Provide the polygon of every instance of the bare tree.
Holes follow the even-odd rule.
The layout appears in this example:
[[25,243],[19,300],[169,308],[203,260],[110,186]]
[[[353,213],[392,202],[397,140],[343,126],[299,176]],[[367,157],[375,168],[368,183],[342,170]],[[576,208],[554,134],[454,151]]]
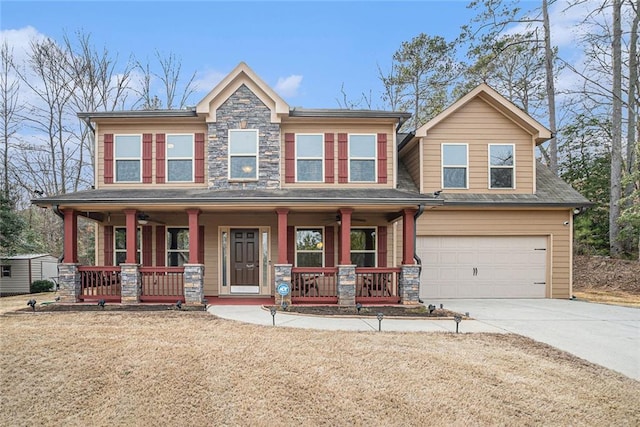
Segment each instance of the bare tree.
[[[196,75],[195,71],[184,84],[181,84],[182,78],[182,65],[180,59],[175,54],[170,53],[166,56],[162,56],[157,50],[155,55],[160,67],[160,72],[156,73],[152,70],[148,61],[144,63],[137,61],[135,67],[141,76],[139,80],[140,88],[138,91],[139,98],[138,103],[141,109],[150,110],[165,108],[169,109],[185,107],[190,96],[194,93],[195,89],[193,84]],[[152,86],[154,79],[158,79],[162,85],[162,93],[164,97],[164,101],[157,95],[153,94]]]
[[621,45],[622,37],[621,14],[621,0],[613,0],[613,14],[612,61],[613,74],[612,87],[612,129],[611,152],[611,173],[610,196],[610,214],[609,221],[610,243],[610,255],[615,257],[620,255],[623,250],[622,244],[619,238],[620,230],[620,225],[618,221],[621,212],[620,201],[622,194],[621,188],[622,172],[622,86],[621,82],[622,78],[622,50]]
[[13,74],[14,63],[13,58],[13,49],[9,47],[6,41],[0,47],[0,113],[2,116],[0,122],[0,132],[2,140],[2,162],[3,166],[2,175],[2,193],[6,200],[12,200],[12,187],[10,178],[11,174],[10,150],[11,142],[22,123],[20,116],[23,109],[23,105],[19,103],[20,82]]

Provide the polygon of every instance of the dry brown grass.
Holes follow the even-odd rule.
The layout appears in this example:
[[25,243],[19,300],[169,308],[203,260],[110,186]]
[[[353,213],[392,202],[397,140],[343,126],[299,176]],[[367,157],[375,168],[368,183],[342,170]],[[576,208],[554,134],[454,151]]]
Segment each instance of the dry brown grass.
[[616,290],[606,290],[586,288],[584,289],[573,293],[576,298],[590,302],[615,305],[640,308],[640,294]]
[[403,425],[639,425],[640,383],[520,336],[479,334],[369,333],[316,331],[246,325],[216,318],[206,313],[169,311],[145,313],[96,312],[86,313],[9,313],[0,317],[0,425]]

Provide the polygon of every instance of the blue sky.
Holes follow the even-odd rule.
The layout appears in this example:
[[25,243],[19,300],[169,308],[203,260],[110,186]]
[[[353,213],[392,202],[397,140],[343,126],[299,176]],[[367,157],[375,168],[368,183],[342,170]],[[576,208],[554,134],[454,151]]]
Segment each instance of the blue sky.
[[[473,13],[466,8],[467,1],[364,2],[174,2],[170,1],[104,2],[36,2],[3,0],[0,5],[1,27],[5,36],[11,34],[14,39],[25,38],[35,33],[60,40],[65,31],[71,34],[79,28],[91,33],[94,44],[118,53],[123,62],[133,53],[139,59],[153,58],[156,49],[162,53],[172,52],[181,57],[184,71],[197,71],[201,90],[192,101],[197,102],[221,76],[227,73],[240,61],[244,61],[293,106],[336,108],[342,82],[350,98],[358,98],[362,92],[373,91],[374,107],[382,106],[379,98],[380,84],[377,77],[377,64],[385,69],[390,65],[392,54],[402,43],[422,32],[451,39],[457,35],[460,26],[468,22]],[[30,32],[23,29],[32,27]]]

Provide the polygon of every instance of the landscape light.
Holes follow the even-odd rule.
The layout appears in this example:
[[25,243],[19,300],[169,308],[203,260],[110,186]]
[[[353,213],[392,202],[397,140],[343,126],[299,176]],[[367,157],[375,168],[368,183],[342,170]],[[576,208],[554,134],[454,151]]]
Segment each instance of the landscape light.
[[362,304],[360,303],[356,303],[356,309],[358,313],[359,315],[362,308]]
[[461,322],[462,318],[460,315],[456,315],[454,316],[454,320],[456,323],[456,333],[459,333],[458,326],[459,328],[459,323]]
[[100,299],[97,304],[99,306],[103,309],[104,309],[105,305],[105,301],[104,299]]
[[179,300],[175,303],[175,307],[179,310],[183,309],[182,308],[182,302],[183,301]]
[[32,308],[32,311],[35,311],[36,300],[34,299],[30,299],[27,304],[29,306]]
[[275,326],[275,316],[277,312],[277,308],[274,306],[270,308],[270,312],[272,316],[272,325]]
[[282,309],[285,311],[287,310],[289,304],[285,301],[284,300],[281,304]]
[[436,306],[431,304],[429,304],[428,309],[430,314],[433,313],[433,312],[436,308]]
[[377,314],[377,318],[379,322],[379,331],[381,331],[381,323],[383,319],[384,315],[384,314],[380,312],[378,313]]

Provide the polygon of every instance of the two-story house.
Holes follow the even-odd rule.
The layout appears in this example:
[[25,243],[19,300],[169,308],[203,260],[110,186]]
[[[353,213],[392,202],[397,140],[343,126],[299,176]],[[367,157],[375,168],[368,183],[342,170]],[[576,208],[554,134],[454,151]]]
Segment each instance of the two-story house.
[[[289,289],[286,301],[349,304],[358,302],[417,303],[419,299],[478,297],[540,297],[567,298],[571,296],[572,222],[574,210],[589,202],[535,160],[535,146],[551,138],[549,131],[486,85],[480,86],[412,134],[397,134],[409,114],[387,111],[292,108],[242,62],[193,109],[78,113],[95,130],[95,186],[90,190],[38,199],[35,204],[54,209],[64,220],[64,261],[59,267],[61,297],[65,301],[102,299],[121,302],[184,301],[191,303],[213,302],[222,297],[281,299],[277,288]],[[96,266],[77,265],[77,216],[84,216],[96,223]]]

